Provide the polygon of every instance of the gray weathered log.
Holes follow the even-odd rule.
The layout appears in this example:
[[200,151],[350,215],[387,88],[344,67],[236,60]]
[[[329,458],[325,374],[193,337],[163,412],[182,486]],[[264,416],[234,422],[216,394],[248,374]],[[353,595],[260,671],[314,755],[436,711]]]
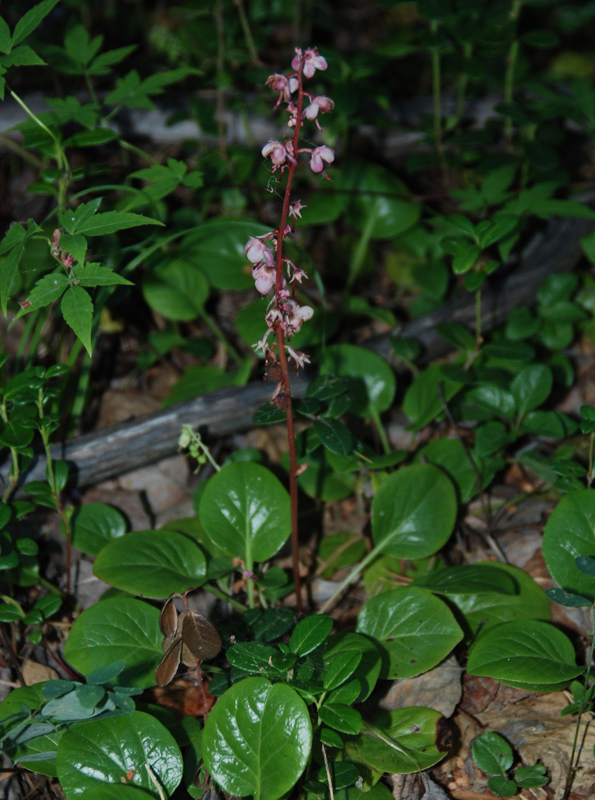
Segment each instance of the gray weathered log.
[[[76,438],[52,447],[52,457],[65,459],[71,466],[73,484],[80,487],[97,483],[176,453],[181,426],[188,422],[211,438],[229,435],[252,427],[252,416],[258,407],[270,399],[273,386],[269,383],[257,382],[245,386],[225,389],[138,419]],[[524,251],[522,260],[517,269],[502,279],[492,281],[482,294],[482,330],[486,332],[502,323],[510,309],[531,304],[535,299],[537,289],[547,275],[574,269],[581,258],[580,238],[593,228],[593,223],[586,219],[552,219],[544,233],[538,234]],[[418,339],[424,347],[424,358],[426,362],[445,354],[450,346],[435,330],[436,323],[449,320],[474,327],[475,303],[473,295],[466,295],[441,309],[404,324],[398,332],[402,336]],[[391,357],[390,334],[367,340],[365,345],[387,358]],[[45,471],[45,458],[39,454],[26,475],[26,480],[43,480]],[[295,381],[292,386],[295,397],[304,396],[309,376],[305,376],[299,381]],[[0,469],[0,474],[6,482],[8,468],[6,462]]]

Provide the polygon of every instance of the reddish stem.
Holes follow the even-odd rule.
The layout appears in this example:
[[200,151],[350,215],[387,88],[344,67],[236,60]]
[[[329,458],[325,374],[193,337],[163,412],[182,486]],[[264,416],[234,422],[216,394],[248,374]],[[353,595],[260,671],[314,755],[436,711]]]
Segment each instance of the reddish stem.
[[[277,339],[285,403],[288,442],[290,461],[289,480],[291,511],[292,558],[297,610],[299,614],[303,613],[301,582],[299,570],[298,509],[297,463],[289,371],[282,323],[278,322],[275,331]],[[297,73],[298,83],[298,103],[295,128],[293,138],[293,155],[296,163],[289,163],[280,224],[277,232],[276,247],[276,263],[275,306],[281,310],[282,302],[280,295],[283,279],[283,240],[289,214],[291,188],[297,164],[298,144],[303,104],[303,85],[302,66],[301,62]]]

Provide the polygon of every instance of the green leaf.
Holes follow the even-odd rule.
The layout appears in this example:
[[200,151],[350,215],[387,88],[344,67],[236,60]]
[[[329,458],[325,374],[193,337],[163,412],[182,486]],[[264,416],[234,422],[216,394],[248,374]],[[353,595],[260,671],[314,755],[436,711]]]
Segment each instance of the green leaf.
[[381,667],[381,657],[379,649],[372,639],[363,635],[349,632],[331,635],[326,641],[324,649],[324,664],[331,663],[339,654],[352,653],[361,654],[361,659],[351,676],[349,684],[357,683],[358,693],[354,702],[362,702],[370,696],[379,678]]
[[78,228],[84,226],[97,212],[103,199],[99,197],[91,201],[78,205],[76,209],[67,211],[59,215],[59,220],[60,224],[68,234],[74,235]]
[[279,655],[278,650],[274,647],[257,642],[242,642],[227,649],[226,656],[232,666],[245,672],[265,675],[268,674],[278,677],[278,671],[273,665],[274,658]]
[[456,495],[453,485],[440,469],[427,463],[405,467],[392,474],[379,487],[372,504],[372,535],[375,544],[383,553],[401,558],[415,559],[430,555],[436,552],[445,544],[453,530],[457,511]]
[[479,456],[488,456],[492,455],[510,443],[515,439],[514,435],[509,433],[505,425],[502,422],[496,421],[485,423],[476,429],[475,448]]
[[61,307],[62,312],[65,322],[70,326],[85,348],[90,357],[92,355],[91,330],[93,311],[93,304],[87,292],[79,286],[71,285],[64,293],[62,298]]
[[301,656],[307,655],[313,651],[323,643],[329,635],[333,625],[333,620],[327,614],[320,614],[307,617],[299,622],[292,633],[289,643],[289,647],[291,651]]
[[479,458],[471,456],[476,466],[474,470],[461,443],[458,439],[450,439],[444,437],[433,441],[417,452],[415,460],[435,465],[445,472],[457,489],[460,502],[467,503],[479,490],[477,474],[481,474],[481,462],[477,463]]
[[264,678],[248,678],[231,687],[219,700],[210,713],[204,727],[202,742],[205,766],[216,781],[225,791],[238,796],[252,796],[256,800],[277,800],[292,788],[303,772],[310,755],[312,740],[310,717],[305,703],[292,688],[284,684],[272,684]]
[[329,374],[349,379],[352,402],[350,410],[364,417],[369,417],[387,410],[393,402],[396,389],[396,381],[391,368],[380,356],[364,348],[345,344],[339,344],[326,348],[321,359],[320,368],[321,375]]
[[478,405],[482,408],[498,416],[509,419],[513,417],[516,408],[514,396],[504,388],[496,384],[484,384],[465,392],[465,398],[467,401]]
[[548,777],[545,775],[546,770],[544,765],[538,763],[533,765],[520,767],[515,771],[515,780],[518,785],[523,788],[531,788],[545,786],[549,781]]
[[126,666],[118,680],[121,685],[145,688],[155,685],[154,672],[163,655],[162,646],[163,637],[159,628],[159,610],[144,602],[128,596],[103,600],[84,611],[75,621],[64,649],[64,657],[76,669],[84,675],[119,660],[125,660]]
[[82,286],[87,287],[91,287],[115,285],[134,285],[132,282],[115,273],[112,269],[105,267],[98,263],[89,263],[75,266],[72,270],[73,277]]
[[512,766],[514,759],[512,748],[504,738],[498,734],[491,731],[486,731],[478,736],[473,740],[472,749],[473,758],[480,769],[488,775],[497,775],[502,774],[508,770]]
[[56,272],[45,276],[38,281],[28,297],[28,301],[30,304],[26,309],[26,313],[30,312],[49,305],[56,300],[60,298],[67,288],[69,284],[67,277],[61,272]]
[[[179,748],[173,737],[162,723],[149,714],[136,711],[129,715],[114,717],[108,720],[93,720],[75,723],[64,733],[58,747],[57,764],[60,783],[67,799],[82,797],[90,789],[102,789],[111,785],[121,786],[123,778],[133,786],[141,787],[152,797],[159,798],[154,779],[170,796],[182,780],[183,762]],[[150,766],[153,780],[145,766]]]
[[[56,751],[63,732],[45,726],[36,729],[40,734],[23,740],[10,736],[4,740],[3,747],[7,755],[14,760],[18,759],[21,766],[47,776],[57,777],[56,758]],[[3,734],[12,728],[9,718],[13,715],[23,714],[23,719],[36,711],[43,703],[45,699],[43,693],[45,688],[58,682],[54,681],[38,682],[32,686],[19,687],[10,693],[0,705],[0,728]],[[15,720],[12,725],[18,725],[21,720]],[[32,732],[29,726],[28,733]]]
[[[354,673],[362,659],[362,652],[347,651],[338,653],[332,658],[324,659],[327,663],[323,676],[323,686],[326,691],[331,691],[337,688],[346,682]],[[360,693],[356,687],[354,694],[355,698]]]
[[287,540],[291,529],[289,496],[279,480],[267,469],[257,464],[236,462],[229,464],[209,480],[201,499],[199,517],[208,537],[229,555],[244,559],[249,570],[254,561],[264,561],[272,557]]
[[10,49],[11,43],[11,38],[10,29],[6,21],[0,16],[0,53],[8,53]]
[[412,585],[424,587],[435,593],[449,595],[455,594],[462,595],[472,595],[490,593],[502,594],[508,596],[518,594],[518,585],[511,575],[495,566],[480,564],[464,564],[453,567],[448,567],[428,572],[413,581]]
[[511,780],[504,776],[493,776],[488,779],[488,789],[495,794],[502,797],[512,797],[516,795],[518,791],[518,787],[515,781]]
[[18,271],[19,264],[24,252],[24,243],[19,243],[11,249],[8,255],[4,258],[0,264],[0,302],[2,313],[6,316],[7,310],[7,306],[13,282]]
[[573,608],[576,607],[587,607],[592,605],[592,601],[576,594],[566,592],[558,587],[547,589],[545,593],[550,600],[564,606]]
[[201,270],[181,258],[176,258],[158,266],[143,282],[143,294],[150,307],[167,318],[176,321],[189,321],[204,315],[204,305],[209,295],[209,286],[206,278]]
[[97,555],[102,548],[114,539],[123,536],[126,532],[126,521],[119,511],[103,503],[85,503],[77,509],[72,521],[72,544],[86,554]]
[[479,638],[471,648],[468,664],[468,672],[473,675],[490,677],[513,686],[524,688],[530,691],[551,691],[555,687],[563,688],[570,680],[583,673],[583,668],[576,666],[574,648],[568,637],[548,623],[534,620],[522,620],[502,624],[488,631]]
[[30,35],[45,17],[54,7],[59,0],[45,0],[35,6],[24,14],[16,24],[12,37],[11,46],[14,47]]
[[529,432],[542,437],[556,439],[560,439],[568,437],[574,434],[578,427],[575,421],[561,412],[553,411],[541,411],[537,410],[529,413],[525,418],[521,427],[522,433]]
[[99,54],[92,62],[88,69],[89,75],[105,75],[110,73],[112,66],[122,61],[137,48],[137,44],[118,48]]
[[362,725],[362,718],[358,711],[345,704],[327,702],[318,709],[318,715],[320,720],[330,727],[343,733],[351,735],[357,735],[361,731]]
[[586,575],[576,567],[576,556],[595,556],[595,489],[581,489],[569,493],[561,500],[549,518],[544,531],[543,544],[543,554],[548,568],[554,580],[567,592],[579,595],[593,601],[595,597],[595,578]]
[[441,365],[436,364],[424,369],[414,380],[405,393],[403,404],[403,411],[412,422],[412,429],[417,430],[421,429],[443,412],[443,405],[438,388],[438,384],[442,386],[444,397],[447,402],[459,392],[463,384],[444,379],[441,369]]
[[75,134],[66,139],[63,143],[64,147],[97,147],[113,141],[118,138],[116,132],[110,129],[98,128],[99,129],[82,131]]
[[201,224],[196,231],[184,238],[180,245],[179,256],[187,260],[189,264],[199,267],[206,276],[211,286],[224,290],[232,290],[253,289],[254,283],[244,250],[245,245],[250,236],[257,236],[270,232],[265,226],[244,220],[224,219],[218,219]]
[[351,433],[345,425],[336,419],[317,418],[314,422],[314,427],[318,434],[323,445],[334,454],[341,455],[349,455],[353,450],[353,441]]
[[551,370],[544,364],[534,364],[524,368],[514,379],[510,386],[510,390],[515,400],[517,413],[521,418],[545,401],[551,393],[553,381]]
[[381,651],[384,657],[380,676],[386,679],[414,677],[432,668],[448,655],[464,635],[447,605],[424,589],[409,587],[374,597],[365,604],[358,618],[357,630],[374,638],[381,646]]
[[173,593],[183,594],[186,590],[196,588],[204,583],[206,576],[206,559],[197,543],[185,535],[172,531],[141,531],[131,533],[114,539],[101,550],[94,563],[94,572],[96,576],[119,589],[152,598],[166,598]]
[[470,352],[475,349],[475,337],[469,330],[462,325],[457,323],[441,323],[436,326],[436,331],[445,339],[456,348],[461,350]]
[[438,750],[436,743],[436,734],[438,723],[442,715],[432,709],[413,706],[395,710],[379,718],[375,726],[366,726],[366,730],[357,738],[346,742],[347,754],[357,761],[380,773],[399,774],[418,772],[429,768],[444,758],[445,753]]
[[340,180],[341,188],[354,190],[348,210],[348,221],[358,231],[367,233],[371,239],[385,239],[395,237],[412,227],[420,218],[421,206],[409,199],[410,193],[406,186],[389,171],[377,165],[351,158],[347,166],[342,171]]
[[89,219],[76,226],[75,230],[68,231],[73,234],[74,232],[88,236],[96,236],[109,234],[120,230],[127,229],[144,225],[154,225],[163,226],[163,222],[137,214],[121,211],[112,211],[96,214]]
[[38,56],[33,49],[26,45],[22,45],[13,49],[12,49],[10,53],[0,58],[2,67],[6,68],[16,66],[39,66],[47,64],[43,59]]

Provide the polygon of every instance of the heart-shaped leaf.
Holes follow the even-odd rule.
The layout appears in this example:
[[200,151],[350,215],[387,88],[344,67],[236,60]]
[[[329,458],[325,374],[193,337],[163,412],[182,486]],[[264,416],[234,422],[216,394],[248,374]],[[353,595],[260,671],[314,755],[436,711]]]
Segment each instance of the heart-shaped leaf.
[[93,720],[76,723],[67,730],[61,739],[57,754],[58,775],[62,789],[68,800],[86,795],[87,790],[128,783],[145,790],[149,796],[159,798],[160,794],[155,784],[160,784],[170,797],[182,779],[183,763],[179,748],[172,736],[162,723],[147,713],[136,711],[131,714],[104,720]]
[[200,519],[208,537],[228,555],[241,558],[250,570],[255,561],[264,561],[272,557],[287,540],[291,528],[289,495],[280,482],[269,470],[257,464],[246,462],[235,462],[225,467],[208,482],[200,502]]
[[231,687],[221,698],[210,713],[204,727],[202,742],[205,765],[215,780],[228,793],[243,797],[249,795],[256,800],[277,800],[291,789],[303,772],[310,754],[312,739],[311,722],[306,704],[292,688],[284,684],[272,684],[264,678],[248,678]]

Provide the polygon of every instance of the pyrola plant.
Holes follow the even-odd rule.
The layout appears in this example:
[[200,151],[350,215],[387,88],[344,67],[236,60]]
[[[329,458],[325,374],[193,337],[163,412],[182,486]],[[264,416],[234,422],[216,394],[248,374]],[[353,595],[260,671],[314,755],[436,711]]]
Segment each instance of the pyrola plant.
[[298,200],[292,201],[290,196],[293,179],[300,153],[309,153],[311,170],[330,180],[323,170],[334,161],[334,151],[326,145],[311,148],[299,146],[300,129],[305,120],[314,121],[320,131],[319,116],[333,110],[334,102],[326,96],[316,96],[303,89],[303,78],[311,78],[317,70],[327,70],[327,63],[316,48],[296,49],[291,65],[293,71],[287,75],[273,74],[266,80],[267,86],[280,93],[274,108],[285,102],[289,115],[288,126],[294,132],[283,137],[282,141],[269,141],[262,149],[262,155],[272,162],[271,174],[278,173],[280,181],[287,174],[283,206],[279,228],[258,237],[251,237],[245,247],[246,256],[253,266],[252,272],[257,291],[264,297],[274,290],[266,315],[267,330],[263,338],[253,346],[263,353],[268,364],[276,362],[276,351],[279,358],[282,380],[273,401],[283,408],[288,391],[287,356],[302,369],[309,360],[305,354],[291,347],[289,341],[313,315],[313,308],[301,304],[295,299],[295,285],[307,277],[304,271],[283,255],[283,242],[295,229],[295,224],[305,206]]

